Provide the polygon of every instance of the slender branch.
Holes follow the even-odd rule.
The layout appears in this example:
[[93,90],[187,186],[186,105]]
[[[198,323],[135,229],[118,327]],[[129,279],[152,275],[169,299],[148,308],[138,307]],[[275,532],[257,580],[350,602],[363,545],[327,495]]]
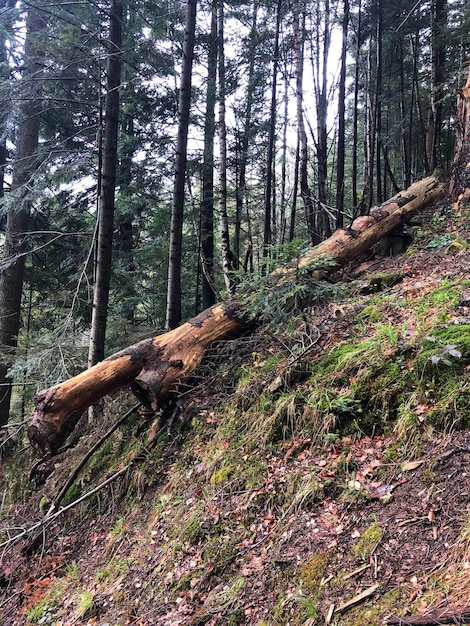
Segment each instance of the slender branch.
[[127,472],[133,463],[133,461],[127,465],[94,488],[73,502],[57,511],[50,516],[43,519],[6,541],[0,544],[0,548],[6,547],[15,543],[19,540],[35,531],[35,530],[44,528],[51,522],[66,512],[89,498]]
[[[144,454],[154,447],[160,437],[165,431],[170,429],[176,418],[178,407],[173,412],[168,422],[150,437],[146,444],[139,449],[128,464],[116,472],[96,487],[66,506],[48,515],[43,519],[4,542],[0,544],[0,549],[12,545],[21,539],[39,530],[29,541],[23,552],[29,552],[43,533],[43,530],[53,521],[66,512],[85,501],[119,478],[131,469],[135,463],[142,459]],[[119,422],[128,417],[135,408],[134,406]]]
[[57,510],[62,500],[80,472],[94,453],[98,450],[115,431],[120,426],[139,408],[140,403],[137,403],[120,419],[112,425],[110,429],[89,449],[87,453],[76,466],[63,486],[54,499],[47,514],[48,517]]

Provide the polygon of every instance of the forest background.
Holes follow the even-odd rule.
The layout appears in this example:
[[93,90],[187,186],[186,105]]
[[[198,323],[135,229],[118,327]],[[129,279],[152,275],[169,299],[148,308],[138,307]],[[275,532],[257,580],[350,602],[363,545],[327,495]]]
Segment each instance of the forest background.
[[2,258],[0,286],[0,322],[1,368],[0,424],[25,419],[35,391],[63,380],[133,341],[154,334],[156,328],[171,328],[235,290],[237,281],[264,273],[308,245],[317,243],[402,188],[439,167],[450,168],[454,151],[456,94],[465,81],[468,66],[470,9],[463,0],[441,0],[387,3],[382,0],[209,2],[83,1],[50,3],[2,1],[0,8],[0,172]]

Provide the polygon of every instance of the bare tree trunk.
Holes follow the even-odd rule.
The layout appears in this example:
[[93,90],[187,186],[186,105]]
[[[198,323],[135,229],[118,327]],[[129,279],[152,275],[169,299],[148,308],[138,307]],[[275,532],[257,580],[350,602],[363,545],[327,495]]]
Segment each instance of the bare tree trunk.
[[[414,36],[410,36],[410,42],[413,58],[413,78],[412,101],[412,111],[415,107],[419,122],[420,134],[419,138],[413,136],[413,113],[409,118],[409,146],[415,145],[414,154],[410,152],[410,162],[415,161],[421,160],[421,154],[424,154],[424,170],[428,172],[430,168],[425,147],[426,139],[426,127],[424,119],[423,110],[420,94],[419,85],[420,44],[420,31],[417,24]],[[425,143],[423,148],[421,142]],[[418,11],[420,10],[418,5]]]
[[25,63],[25,71],[22,83],[23,92],[22,97],[21,118],[17,126],[15,158],[11,188],[12,202],[8,208],[3,256],[3,267],[0,277],[0,345],[2,352],[0,364],[0,425],[8,423],[12,386],[7,373],[13,362],[13,354],[16,348],[20,329],[21,304],[27,248],[27,234],[30,211],[29,193],[34,175],[40,164],[38,145],[41,111],[42,73],[44,50],[41,35],[47,25],[41,8],[30,6],[26,21],[26,34],[24,55]]
[[361,213],[365,213],[369,211],[374,201],[374,185],[375,159],[377,120],[376,116],[377,110],[376,103],[374,98],[373,83],[373,67],[372,60],[373,54],[372,45],[372,41],[369,40],[369,48],[367,54],[367,78],[364,131],[365,133],[364,141],[365,145],[365,162],[364,187],[361,202]]
[[[243,212],[243,207],[245,204],[248,224],[249,245],[251,253],[249,258],[252,264],[252,235],[249,216],[248,197],[246,174],[248,159],[248,151],[250,139],[252,135],[252,114],[254,98],[255,82],[255,58],[258,40],[257,24],[258,12],[258,0],[254,0],[253,5],[251,25],[249,39],[249,45],[248,60],[249,58],[247,85],[244,108],[245,116],[243,122],[243,128],[240,140],[240,154],[238,180],[237,213],[237,224]],[[239,254],[239,246],[237,243],[235,250]],[[238,226],[235,233],[237,238]]]
[[214,276],[214,168],[215,107],[216,97],[217,63],[217,0],[212,0],[211,15],[211,26],[208,56],[208,68],[206,92],[206,112],[204,124],[204,147],[202,171],[202,194],[200,235],[201,239],[202,273],[202,301],[203,309],[210,307],[215,303]]
[[218,15],[218,38],[219,98],[219,148],[220,154],[219,177],[219,218],[221,242],[222,263],[224,279],[227,290],[229,294],[233,295],[234,286],[231,274],[237,263],[234,263],[234,258],[230,248],[230,239],[227,209],[227,138],[225,102],[226,96],[225,64],[224,37],[224,4],[223,0],[219,0]]
[[276,109],[277,105],[277,77],[279,65],[279,44],[281,17],[282,0],[278,0],[276,12],[276,25],[273,55],[273,64],[271,90],[271,99],[269,125],[266,165],[266,181],[264,199],[264,219],[263,256],[267,256],[268,252],[268,248],[272,241],[271,218],[272,220],[272,191],[273,179],[274,157],[275,133],[277,113]]
[[90,367],[104,358],[108,306],[111,275],[114,221],[114,214],[117,160],[117,148],[119,125],[119,91],[121,80],[122,56],[122,5],[120,0],[112,0],[110,14],[109,37],[107,55],[107,89],[105,101],[105,112],[100,196],[98,200],[98,228],[96,242],[96,256],[95,279],[93,294],[93,306],[88,361]]
[[381,148],[382,140],[382,85],[383,79],[382,75],[383,71],[382,38],[383,27],[382,22],[382,0],[378,0],[377,7],[376,44],[376,83],[374,103],[374,132],[376,144],[375,150],[376,168],[376,202],[381,203],[384,199],[382,184],[382,167],[381,160],[382,152]]
[[316,230],[315,213],[312,193],[308,181],[308,148],[303,109],[303,98],[304,44],[305,21],[304,14],[300,19],[299,9],[298,4],[295,4],[293,15],[294,45],[295,72],[296,80],[296,111],[298,142],[298,168],[295,174],[295,187],[300,179],[300,192],[304,206],[309,239],[312,245],[319,243],[320,239]]
[[431,5],[431,94],[428,113],[428,119],[426,137],[426,146],[427,160],[430,174],[440,163],[440,135],[442,119],[442,105],[444,74],[445,54],[444,30],[446,25],[446,8],[447,0],[432,0]]
[[192,68],[195,40],[196,10],[197,0],[187,0],[186,7],[185,32],[183,46],[183,54],[181,79],[178,108],[178,127],[176,141],[176,150],[170,237],[167,295],[166,327],[170,329],[176,327],[181,321],[182,300],[181,285],[182,243],[184,212],[184,194],[186,173],[187,151],[187,141],[191,98]]
[[289,75],[286,67],[285,71],[284,90],[284,105],[283,126],[282,145],[281,168],[280,211],[279,219],[280,233],[279,242],[284,245],[285,241],[287,224],[286,209],[287,169],[287,133],[289,114]]
[[[183,382],[197,367],[210,343],[246,326],[243,311],[237,302],[232,301],[228,303],[215,305],[180,327],[157,337],[139,343],[105,360],[75,377],[56,386],[41,392],[35,398],[35,409],[28,432],[31,443],[41,456],[52,456],[64,442],[87,407],[105,395],[130,382],[133,391],[145,406],[155,409],[163,404],[170,395],[177,393]],[[293,267],[277,270],[272,274],[274,298],[277,281],[295,280],[298,275],[299,268],[306,269],[320,259],[329,259],[332,263],[328,271],[346,264],[369,248],[399,224],[438,197],[444,186],[434,177],[430,177],[415,184],[371,212],[370,216],[362,216],[356,219],[349,228],[337,230],[331,237],[309,251]]]
[[310,237],[313,243],[317,243],[331,234],[331,227],[329,218],[325,210],[328,198],[327,190],[328,176],[328,130],[327,126],[328,104],[328,60],[330,52],[331,37],[330,0],[324,0],[322,15],[320,3],[317,3],[317,21],[315,35],[315,47],[314,82],[317,128],[316,148],[317,154],[317,205],[315,231]]
[[344,220],[344,211],[345,159],[345,113],[346,105],[345,101],[346,91],[346,65],[347,43],[349,16],[349,0],[344,0],[343,5],[342,34],[342,41],[341,64],[339,84],[338,105],[338,135],[337,158],[336,195],[336,209],[337,213],[336,222],[336,227],[339,228],[343,226]]
[[359,80],[359,72],[361,53],[360,54],[361,44],[361,36],[362,22],[361,18],[362,12],[362,2],[359,0],[358,13],[358,19],[356,37],[355,62],[354,100],[353,113],[353,125],[352,168],[352,194],[354,211],[358,210],[358,193],[357,189],[358,169],[358,120]]
[[[406,127],[405,124],[408,114],[405,99],[405,84],[404,65],[403,42],[400,38],[399,47],[399,57],[400,73],[399,77],[400,91],[400,113],[402,121],[401,130],[401,143],[402,165],[402,185],[405,187],[409,186],[411,179],[410,154]],[[409,115],[411,119],[413,116],[413,107],[410,105]]]
[[292,196],[291,205],[291,210],[289,232],[289,242],[292,242],[295,237],[295,230],[296,220],[298,189],[299,178],[300,156],[300,146],[299,127],[297,130],[297,140],[295,157],[294,166],[294,176]]
[[[13,16],[13,11],[11,11],[15,3],[11,0],[0,0],[0,10],[2,14],[2,30],[0,33],[0,81],[7,82],[10,76],[10,69],[8,65],[7,46],[7,33],[11,28],[11,23]],[[10,116],[10,111],[8,107],[2,107],[0,114],[0,133],[1,137],[0,142],[0,197],[4,197],[5,173],[5,167],[7,163],[8,152],[6,142],[8,120]]]

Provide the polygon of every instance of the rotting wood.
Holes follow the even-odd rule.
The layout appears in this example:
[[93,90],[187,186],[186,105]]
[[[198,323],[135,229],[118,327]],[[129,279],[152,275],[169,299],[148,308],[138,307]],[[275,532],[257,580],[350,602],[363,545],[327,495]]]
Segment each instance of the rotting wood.
[[179,327],[155,338],[142,341],[108,358],[82,373],[55,386],[38,393],[35,399],[35,408],[28,431],[29,440],[39,455],[45,457],[53,455],[65,441],[86,409],[100,399],[127,384],[131,384],[132,390],[141,403],[148,408],[157,409],[159,404],[172,391],[176,391],[181,380],[187,378],[198,366],[209,344],[241,327],[244,323],[234,315],[238,309],[229,302],[215,305]]
[[452,166],[452,174],[449,186],[449,194],[456,202],[456,209],[461,201],[468,203],[470,199],[470,169],[469,165],[470,161],[470,65],[469,67],[467,82],[460,92],[457,99],[456,134],[456,141],[454,153],[454,160]]
[[[46,458],[54,455],[70,434],[86,409],[105,396],[128,384],[141,403],[148,408],[156,410],[173,394],[177,392],[182,382],[190,376],[200,363],[208,347],[211,343],[248,326],[241,308],[236,300],[214,305],[179,327],[154,338],[142,341],[108,358],[82,373],[51,388],[39,392],[35,398],[35,408],[28,431],[29,440],[40,457]],[[369,216],[360,216],[348,227],[337,230],[331,237],[310,250],[291,267],[273,271],[274,282],[295,279],[299,269],[318,266],[318,260],[329,259],[329,271],[345,265],[363,253],[392,230],[439,197],[445,186],[434,176],[419,181],[372,211]]]

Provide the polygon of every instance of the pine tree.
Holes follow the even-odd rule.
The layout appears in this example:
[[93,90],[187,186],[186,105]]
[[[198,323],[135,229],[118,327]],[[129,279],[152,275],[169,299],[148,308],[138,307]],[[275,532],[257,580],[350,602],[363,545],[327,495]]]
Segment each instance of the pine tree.
[[94,278],[93,307],[88,363],[90,367],[103,359],[105,351],[105,341],[111,273],[114,220],[115,195],[119,118],[119,91],[121,80],[122,54],[122,26],[123,12],[120,0],[111,0],[108,46],[107,51],[107,83],[105,105],[104,128],[99,130],[103,135],[98,206],[96,248],[96,260]]
[[195,39],[196,15],[197,0],[188,0],[186,4],[185,33],[183,47],[182,69],[178,108],[178,128],[176,142],[176,151],[171,220],[167,296],[166,328],[171,329],[176,327],[181,321],[181,301],[182,297],[181,282],[182,249],[183,243],[184,195],[187,155],[187,142],[191,96],[192,69]]
[[2,267],[0,278],[0,346],[3,353],[0,364],[0,425],[8,423],[12,387],[8,372],[12,364],[12,356],[17,345],[21,318],[21,305],[27,249],[27,235],[30,213],[30,197],[35,175],[43,159],[38,146],[42,104],[41,90],[42,86],[41,77],[45,52],[43,37],[47,24],[43,11],[34,6],[30,6],[27,13],[24,53],[25,69],[21,87],[22,95],[22,104],[16,130],[16,146],[10,197],[8,207]]

